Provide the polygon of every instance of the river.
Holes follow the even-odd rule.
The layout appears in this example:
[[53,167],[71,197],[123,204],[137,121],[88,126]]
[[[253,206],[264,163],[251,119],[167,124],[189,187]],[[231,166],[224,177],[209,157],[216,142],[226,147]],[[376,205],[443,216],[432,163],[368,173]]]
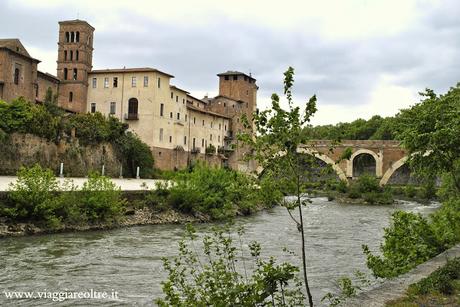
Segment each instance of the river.
[[[177,244],[183,233],[183,225],[152,225],[102,231],[56,234],[16,238],[0,239],[0,306],[46,306],[54,304],[50,299],[6,299],[4,291],[33,291],[48,292],[71,291],[117,291],[118,300],[68,300],[61,302],[59,306],[82,306],[93,305],[120,306],[146,306],[153,305],[153,300],[161,295],[161,283],[166,276],[162,268],[161,258],[177,255]],[[390,214],[397,209],[427,214],[437,208],[438,204],[424,205],[412,202],[403,202],[390,206],[342,205],[324,198],[315,198],[305,211],[309,279],[315,301],[319,302],[320,298],[329,291],[335,291],[335,281],[342,276],[351,276],[356,269],[369,274],[360,245],[368,244],[372,251],[377,250],[382,238],[384,227],[388,226]],[[261,242],[264,255],[271,255],[300,264],[300,258],[287,255],[282,251],[283,246],[299,252],[299,233],[284,208],[277,208],[247,217],[238,218],[236,224],[246,227],[245,243],[255,240]],[[202,235],[210,231],[212,224],[197,225],[198,234]]]

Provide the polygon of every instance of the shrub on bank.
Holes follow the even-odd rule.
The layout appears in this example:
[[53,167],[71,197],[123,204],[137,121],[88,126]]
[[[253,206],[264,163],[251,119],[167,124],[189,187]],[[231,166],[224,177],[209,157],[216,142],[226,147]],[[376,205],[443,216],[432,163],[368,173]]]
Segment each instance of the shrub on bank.
[[62,223],[69,224],[81,224],[87,222],[95,223],[102,222],[114,222],[121,214],[126,201],[121,196],[121,191],[107,177],[91,174],[88,180],[79,191],[70,180],[61,189],[52,171],[48,169],[44,169],[37,165],[30,168],[21,168],[18,174],[18,180],[10,186],[7,203],[0,208],[0,214],[14,221],[31,221],[44,224],[51,228],[59,228]]
[[[166,184],[158,184],[155,190],[151,191],[146,200],[147,204],[160,211],[170,208],[186,213],[192,214],[201,213],[207,214],[214,219],[225,219],[234,216],[239,213],[244,214],[248,214],[252,212],[258,204],[265,204],[272,207],[275,202],[273,198],[282,196],[276,194],[270,187],[269,183],[263,181],[260,187],[258,187],[256,181],[252,178],[236,171],[220,168],[209,167],[201,164],[197,164],[188,171],[177,172],[173,178],[174,184],[167,189]],[[264,193],[259,193],[261,189]]]
[[353,199],[362,198],[369,204],[377,204],[381,205],[394,203],[393,197],[391,191],[387,189],[382,188],[379,184],[378,179],[372,176],[368,175],[362,175],[357,179],[352,182],[348,188],[348,197]]
[[393,213],[391,226],[385,229],[384,241],[380,248],[382,256],[373,255],[366,245],[362,247],[367,257],[367,265],[373,272],[376,277],[388,278],[397,276],[406,272],[443,251],[451,247],[460,241],[460,198],[453,198],[448,201],[444,202],[439,210],[433,213],[429,218],[425,218],[418,214],[399,211]]

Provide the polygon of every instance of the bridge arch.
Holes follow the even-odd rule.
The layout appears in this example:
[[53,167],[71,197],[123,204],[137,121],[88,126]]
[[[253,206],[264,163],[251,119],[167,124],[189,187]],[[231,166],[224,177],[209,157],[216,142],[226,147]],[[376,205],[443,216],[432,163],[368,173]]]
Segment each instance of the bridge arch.
[[[301,147],[299,147],[296,152],[306,154],[313,156],[329,165],[331,165],[332,168],[336,173],[340,179],[340,180],[348,182],[347,177],[344,171],[340,168],[338,164],[337,164],[329,157],[328,156],[313,150],[307,148]],[[260,166],[258,166],[256,171],[259,176],[261,175],[264,169]],[[281,156],[285,155],[284,151],[277,154]]]
[[349,160],[347,160],[347,166],[346,173],[347,177],[351,178],[353,177],[354,159],[358,156],[362,154],[366,154],[370,155],[374,158],[375,162],[375,176],[377,177],[381,177],[382,175],[382,155],[368,149],[362,148],[363,149],[359,149],[352,154]]
[[391,165],[385,173],[380,181],[380,185],[382,186],[386,184],[397,169],[398,169],[406,163],[408,159],[408,156],[404,156],[404,157],[400,159]]

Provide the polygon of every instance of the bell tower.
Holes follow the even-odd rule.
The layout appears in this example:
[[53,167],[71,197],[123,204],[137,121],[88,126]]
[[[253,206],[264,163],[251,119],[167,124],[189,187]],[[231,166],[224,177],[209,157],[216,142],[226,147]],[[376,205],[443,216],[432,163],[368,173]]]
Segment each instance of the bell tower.
[[92,69],[93,41],[93,34],[95,29],[85,21],[81,20],[71,20],[69,21],[63,21],[59,22],[58,56],[57,63],[57,76],[60,81],[58,103],[63,108],[69,111],[77,113],[82,113],[86,112],[88,82],[88,74]]

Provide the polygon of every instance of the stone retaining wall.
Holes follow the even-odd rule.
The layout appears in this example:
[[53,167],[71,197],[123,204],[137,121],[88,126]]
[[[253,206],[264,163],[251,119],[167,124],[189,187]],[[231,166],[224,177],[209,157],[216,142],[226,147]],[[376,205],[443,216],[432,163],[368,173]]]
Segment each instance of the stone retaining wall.
[[387,280],[377,287],[371,290],[360,293],[357,297],[345,301],[341,306],[358,307],[356,306],[377,307],[384,307],[386,302],[397,299],[404,296],[409,285],[413,284],[428,276],[437,269],[445,265],[447,261],[456,257],[460,257],[460,244],[459,244],[429,260],[426,262],[421,264],[409,272],[393,279]]

